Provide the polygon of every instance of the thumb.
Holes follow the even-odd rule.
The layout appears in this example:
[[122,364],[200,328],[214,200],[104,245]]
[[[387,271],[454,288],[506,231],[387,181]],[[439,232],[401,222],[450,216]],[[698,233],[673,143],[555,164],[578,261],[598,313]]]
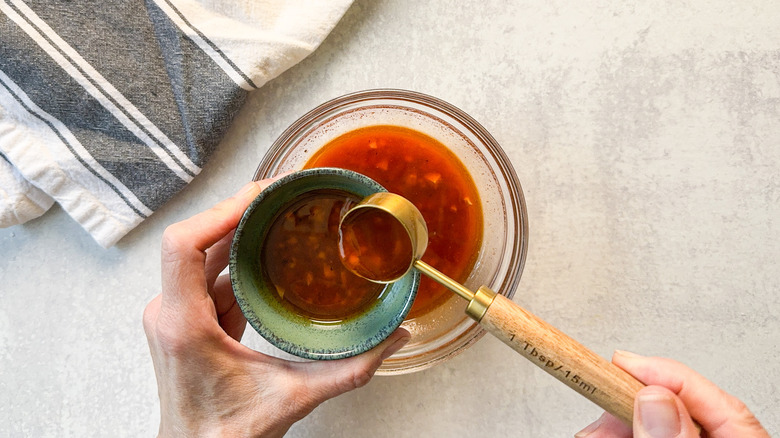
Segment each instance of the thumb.
[[635,401],[634,416],[633,420],[634,438],[680,438],[699,437],[699,432],[685,406],[676,394],[665,387],[657,386],[647,386],[638,392]]
[[305,376],[305,381],[312,404],[317,405],[329,399],[367,384],[381,364],[383,360],[395,353],[407,343],[411,337],[410,333],[400,327],[381,343],[371,350],[353,357],[339,360],[302,363],[295,364]]

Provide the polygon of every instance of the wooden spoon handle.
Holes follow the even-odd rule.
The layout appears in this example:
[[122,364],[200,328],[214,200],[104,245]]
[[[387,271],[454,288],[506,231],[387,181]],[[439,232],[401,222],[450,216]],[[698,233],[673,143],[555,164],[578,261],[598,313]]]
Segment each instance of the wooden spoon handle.
[[644,385],[625,371],[592,352],[581,344],[500,294],[496,294],[483,315],[480,322],[488,331],[545,371],[630,426],[632,424],[634,401],[636,394]]

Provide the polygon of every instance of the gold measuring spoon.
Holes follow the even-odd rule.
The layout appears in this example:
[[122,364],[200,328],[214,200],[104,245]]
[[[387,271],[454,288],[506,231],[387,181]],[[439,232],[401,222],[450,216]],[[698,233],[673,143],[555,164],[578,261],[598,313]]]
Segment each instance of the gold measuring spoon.
[[422,215],[412,203],[401,196],[389,193],[378,193],[365,198],[342,217],[339,228],[341,257],[346,267],[360,276],[377,283],[387,283],[397,280],[413,267],[468,301],[466,314],[481,324],[485,329],[542,369],[629,425],[632,424],[634,400],[637,393],[644,385],[629,374],[510,300],[482,285],[475,293],[420,260],[428,244],[428,230]]

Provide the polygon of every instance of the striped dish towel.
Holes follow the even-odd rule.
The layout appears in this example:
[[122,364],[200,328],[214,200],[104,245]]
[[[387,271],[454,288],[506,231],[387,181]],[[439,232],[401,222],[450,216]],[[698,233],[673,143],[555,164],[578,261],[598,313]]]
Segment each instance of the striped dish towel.
[[307,56],[321,43],[350,5],[353,0],[240,0],[218,1],[199,0],[93,1],[0,0],[0,226],[7,227],[38,217],[56,202],[104,247],[110,247],[191,181],[198,173],[222,137],[246,95]]

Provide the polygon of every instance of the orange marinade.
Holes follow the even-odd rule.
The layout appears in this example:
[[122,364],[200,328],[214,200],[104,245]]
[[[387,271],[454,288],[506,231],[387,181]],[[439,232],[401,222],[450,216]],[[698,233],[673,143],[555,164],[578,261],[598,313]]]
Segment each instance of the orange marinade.
[[322,189],[309,192],[294,199],[283,207],[270,226],[261,254],[260,265],[274,287],[281,302],[293,311],[314,321],[325,322],[340,321],[360,313],[374,303],[384,289],[383,285],[372,283],[348,271],[341,262],[338,243],[338,227],[341,216],[352,206],[360,201],[355,196],[342,191]]
[[[422,259],[429,264],[460,283],[467,279],[477,258],[482,239],[483,217],[478,191],[468,171],[460,160],[442,143],[420,132],[402,127],[382,125],[365,127],[347,133],[331,141],[318,151],[306,164],[305,168],[322,167],[336,167],[352,170],[370,177],[382,185],[389,191],[407,198],[420,210],[426,222],[429,233],[429,245]],[[423,277],[413,306],[407,319],[418,317],[443,303],[452,294],[431,279]]]

